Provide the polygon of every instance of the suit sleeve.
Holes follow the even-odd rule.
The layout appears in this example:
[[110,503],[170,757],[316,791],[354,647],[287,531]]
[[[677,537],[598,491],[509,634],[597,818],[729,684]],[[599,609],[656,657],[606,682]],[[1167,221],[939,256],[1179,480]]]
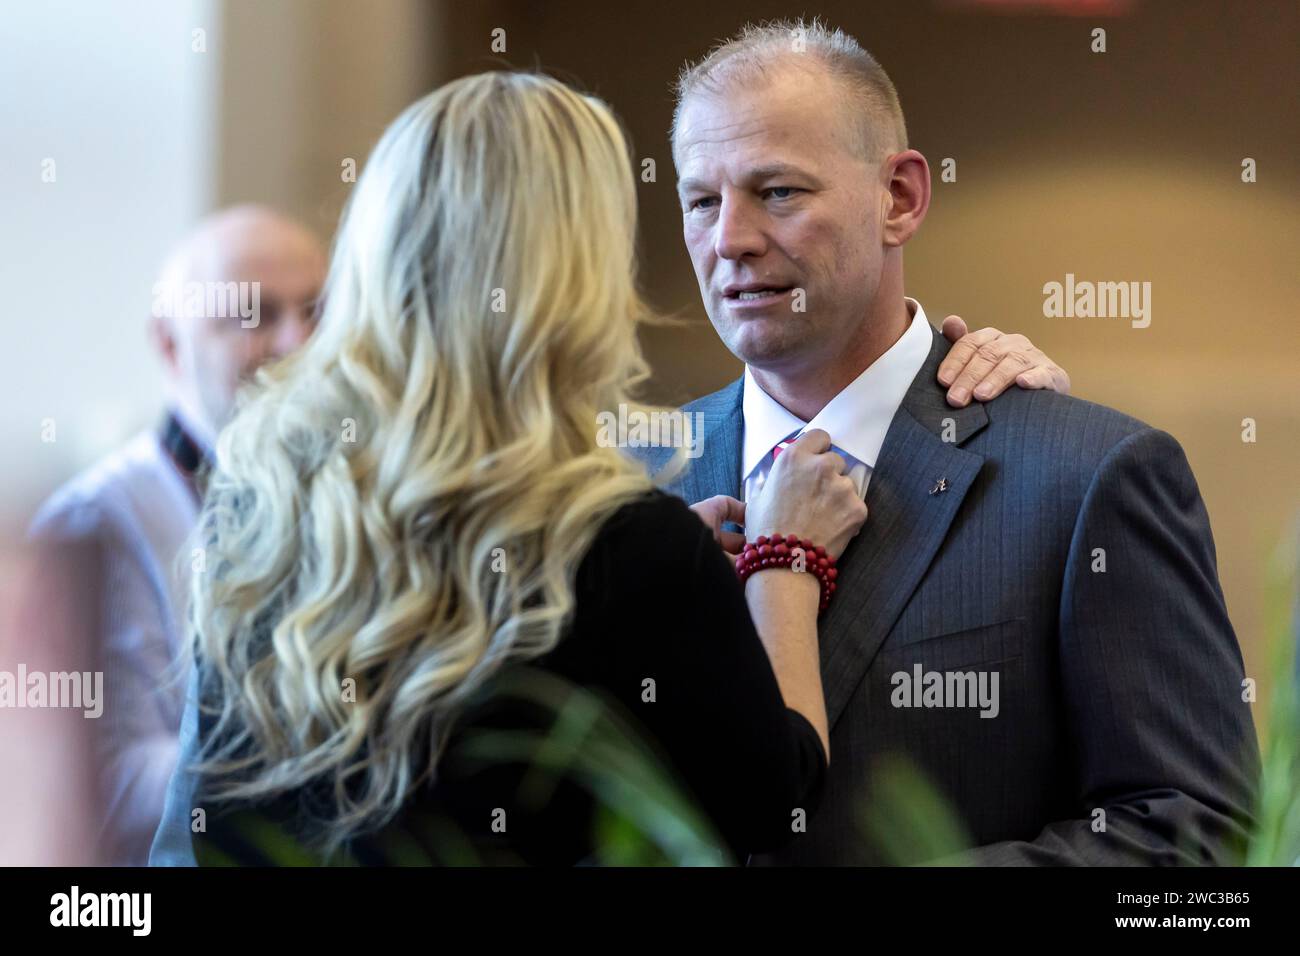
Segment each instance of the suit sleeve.
[[1252,820],[1259,756],[1249,703],[1243,702],[1243,661],[1218,582],[1214,544],[1206,510],[1182,449],[1170,435],[1147,428],[1126,438],[1107,454],[1087,491],[1074,530],[1062,588],[1059,624],[1059,658],[1065,710],[1077,768],[1077,818],[1050,823],[1033,841],[1010,841],[982,847],[972,852],[976,864],[1062,865],[1229,864],[1239,861]]

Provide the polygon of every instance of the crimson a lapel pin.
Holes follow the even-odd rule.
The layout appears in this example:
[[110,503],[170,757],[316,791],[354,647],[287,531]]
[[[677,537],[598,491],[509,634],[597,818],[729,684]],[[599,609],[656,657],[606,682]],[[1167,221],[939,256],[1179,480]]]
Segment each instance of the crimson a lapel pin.
[[938,493],[946,492],[948,489],[948,485],[946,476],[938,479],[934,486],[930,489],[929,494],[934,495]]

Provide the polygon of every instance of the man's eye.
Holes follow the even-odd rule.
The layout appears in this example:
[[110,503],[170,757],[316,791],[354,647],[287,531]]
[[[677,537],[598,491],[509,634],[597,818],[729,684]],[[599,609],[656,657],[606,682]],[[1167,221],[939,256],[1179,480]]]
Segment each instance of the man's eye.
[[799,191],[796,187],[773,187],[766,191],[770,197],[780,200],[789,198]]
[[712,207],[706,205],[716,201],[716,197],[703,197],[692,200],[688,202],[688,209],[693,210]]

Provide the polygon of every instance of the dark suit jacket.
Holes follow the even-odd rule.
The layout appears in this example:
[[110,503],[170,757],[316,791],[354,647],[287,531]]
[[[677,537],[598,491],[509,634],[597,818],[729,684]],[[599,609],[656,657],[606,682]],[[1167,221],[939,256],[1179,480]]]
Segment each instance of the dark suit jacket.
[[[898,793],[881,789],[900,756],[921,772],[958,817],[972,851],[960,859],[987,864],[1152,864],[1233,862],[1250,824],[1259,759],[1250,705],[1242,700],[1243,663],[1217,577],[1215,551],[1206,511],[1184,453],[1171,436],[1105,407],[1046,391],[1010,390],[991,402],[954,410],[934,377],[949,344],[936,332],[930,354],[891,423],[867,492],[869,519],[842,557],[838,592],[819,626],[823,680],[831,731],[830,771],[820,808],[786,850],[766,863],[843,864],[912,861],[921,849],[884,851],[896,821],[871,818]],[[666,488],[691,503],[720,493],[741,497],[741,380],[684,408],[704,415],[702,455]],[[975,707],[901,707],[899,673],[912,677],[921,672],[998,674],[998,716],[983,718]],[[653,469],[666,458],[666,449],[648,449],[644,456]]]

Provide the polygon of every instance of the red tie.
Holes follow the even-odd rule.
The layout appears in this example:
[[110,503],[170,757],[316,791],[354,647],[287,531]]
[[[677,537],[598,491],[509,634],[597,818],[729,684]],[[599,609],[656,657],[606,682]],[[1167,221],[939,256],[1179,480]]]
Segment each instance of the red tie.
[[773,459],[774,463],[784,449],[793,444],[799,436],[795,435],[782,441],[772,449]]

